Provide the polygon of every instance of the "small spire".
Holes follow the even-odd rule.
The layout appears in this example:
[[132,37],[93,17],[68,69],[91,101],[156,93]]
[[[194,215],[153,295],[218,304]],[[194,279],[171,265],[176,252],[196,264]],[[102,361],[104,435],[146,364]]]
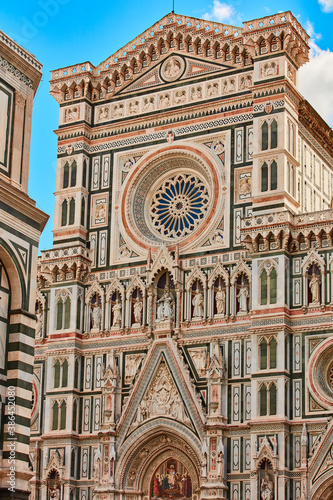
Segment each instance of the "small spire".
[[173,7],[172,12],[174,15],[174,0],[173,1]]

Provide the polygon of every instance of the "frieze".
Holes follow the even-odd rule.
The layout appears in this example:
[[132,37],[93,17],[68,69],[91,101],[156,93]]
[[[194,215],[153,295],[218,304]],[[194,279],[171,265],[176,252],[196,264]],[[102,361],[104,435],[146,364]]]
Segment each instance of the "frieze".
[[[118,148],[131,146],[166,139],[168,131],[159,132],[120,140],[116,140],[102,144],[94,145],[90,146],[84,142],[71,143],[75,151],[84,151],[91,154]],[[253,120],[253,113],[247,113],[247,114],[228,117],[226,118],[218,119],[207,122],[185,126],[175,129],[176,135],[184,135],[191,134],[195,132],[200,132],[214,128],[221,127],[231,124],[241,123]],[[58,147],[57,154],[65,154],[67,146],[63,145]]]
[[0,66],[4,67],[6,70],[10,72],[17,78],[27,86],[32,89],[33,87],[33,81],[30,79],[23,73],[13,65],[11,64],[5,59],[1,56],[0,57]]

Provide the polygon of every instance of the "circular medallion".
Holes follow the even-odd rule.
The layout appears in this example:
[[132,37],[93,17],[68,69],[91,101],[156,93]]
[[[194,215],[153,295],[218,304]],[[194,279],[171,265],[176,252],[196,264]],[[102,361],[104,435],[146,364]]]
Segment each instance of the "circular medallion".
[[168,82],[173,81],[179,78],[182,74],[184,70],[184,62],[182,58],[175,56],[170,56],[163,64],[161,70],[161,74],[163,79]]
[[309,382],[311,391],[316,398],[323,405],[330,408],[333,406],[333,364],[332,360],[333,356],[333,340],[332,338],[319,346],[311,357],[309,368]]
[[162,236],[176,239],[181,238],[186,236],[195,229],[206,214],[209,202],[209,193],[205,182],[196,175],[188,174],[178,174],[169,177],[155,190],[150,207],[150,216],[153,229]]

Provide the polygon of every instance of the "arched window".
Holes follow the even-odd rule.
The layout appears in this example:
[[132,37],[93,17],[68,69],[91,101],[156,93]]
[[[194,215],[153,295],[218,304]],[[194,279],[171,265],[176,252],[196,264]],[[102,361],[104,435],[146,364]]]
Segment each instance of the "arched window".
[[61,404],[60,411],[60,430],[62,430],[66,429],[66,410],[67,408],[66,403],[64,400]]
[[277,148],[278,138],[277,134],[278,132],[278,128],[277,121],[275,120],[273,120],[271,124],[271,148]]
[[57,306],[56,329],[58,330],[65,329],[69,329],[70,327],[70,322],[71,302],[70,298],[67,294],[67,296],[58,298]]
[[87,186],[87,163],[85,159],[83,162],[82,179],[82,186],[85,187]]
[[62,202],[61,209],[61,226],[66,226],[67,224],[68,205],[68,204],[67,200],[65,200]]
[[84,226],[85,226],[85,199],[86,198],[82,197],[81,202],[81,225]]
[[262,135],[262,150],[267,150],[268,148],[268,123],[265,121],[262,125],[261,129]]
[[54,402],[53,406],[52,423],[52,430],[58,430],[59,409],[59,407],[58,402]]
[[79,388],[79,358],[77,358],[75,359],[74,372],[74,386],[75,388]]
[[267,369],[267,343],[266,339],[262,339],[260,343],[260,369]]
[[277,273],[275,267],[271,267],[267,270],[265,266],[260,274],[260,305],[275,304],[277,303]]
[[69,184],[69,166],[68,162],[66,162],[63,169],[63,188],[68,188]]
[[67,387],[68,381],[68,364],[67,360],[64,360],[62,366],[62,381],[61,386],[63,387]]
[[278,142],[278,125],[277,120],[274,119],[269,123],[265,120],[261,127],[261,146],[262,150],[274,149],[277,148]]
[[276,415],[277,411],[277,391],[275,383],[273,383],[270,385],[269,392],[269,414],[272,415]]
[[56,329],[58,330],[62,329],[63,323],[63,303],[60,299],[57,304],[57,324]]
[[[71,454],[71,477],[75,477],[75,466],[76,458],[76,454],[74,449],[72,449]],[[71,493],[73,493],[72,491]]]
[[71,166],[71,184],[70,182],[71,187],[77,186],[76,185],[77,167],[77,165],[75,161],[74,160]]
[[72,430],[75,431],[77,430],[77,402],[75,399],[73,405],[72,423]]
[[270,295],[269,300],[270,298],[270,304],[276,304],[277,300],[277,274],[275,269],[274,267],[271,271],[270,276]]
[[267,338],[262,338],[260,341],[259,348],[260,370],[271,369],[275,369],[277,366],[277,344],[276,340],[273,336],[271,339],[267,340]]
[[270,166],[270,179],[271,177],[270,188],[272,190],[276,190],[277,188],[277,164],[275,160],[273,160]]
[[57,360],[54,365],[54,388],[59,388],[60,386],[60,362],[61,361]]
[[268,166],[266,162],[265,161],[261,167],[261,191],[264,192],[268,190]]
[[277,343],[275,338],[272,338],[269,344],[270,360],[270,369],[276,368],[277,366]]
[[267,273],[265,269],[264,269],[261,274],[260,277],[260,281],[261,287],[260,285],[261,295],[261,305],[266,305],[267,303],[267,296],[268,286],[267,288],[268,278]]
[[76,328],[77,330],[81,330],[81,318],[82,300],[80,295],[77,300],[77,307],[76,324]]
[[71,302],[69,297],[67,297],[65,301],[64,307],[65,311],[64,324],[64,329],[69,329],[70,325],[70,316]]
[[260,388],[259,396],[260,400],[260,416],[264,416],[267,415],[267,388],[265,384],[262,384]]
[[74,224],[75,216],[75,202],[74,198],[72,198],[70,199],[69,210],[69,225],[73,225]]

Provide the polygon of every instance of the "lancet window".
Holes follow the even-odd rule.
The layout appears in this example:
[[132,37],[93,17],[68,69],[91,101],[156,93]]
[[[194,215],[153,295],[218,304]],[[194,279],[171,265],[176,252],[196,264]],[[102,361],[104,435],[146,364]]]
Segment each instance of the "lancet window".
[[65,329],[69,329],[70,327],[71,304],[71,300],[68,292],[64,291],[58,294],[57,298],[56,317],[56,329],[58,330]]
[[259,412],[260,416],[272,415],[276,415],[277,409],[277,389],[276,384],[273,382],[269,384],[265,383],[262,383],[259,390]]
[[277,272],[275,267],[269,262],[262,269],[260,273],[260,305],[277,304]]
[[278,173],[277,164],[275,160],[274,160],[269,163],[265,162],[263,163],[261,167],[261,191],[264,192],[269,190],[275,190],[277,189],[277,185]]
[[62,430],[66,429],[66,419],[67,405],[65,400],[60,401],[58,400],[54,400],[52,406],[52,427],[51,425],[52,430]]
[[268,369],[273,369],[277,367],[277,343],[275,337],[267,339],[265,337],[260,340],[259,347],[259,351],[260,369],[263,370]]

